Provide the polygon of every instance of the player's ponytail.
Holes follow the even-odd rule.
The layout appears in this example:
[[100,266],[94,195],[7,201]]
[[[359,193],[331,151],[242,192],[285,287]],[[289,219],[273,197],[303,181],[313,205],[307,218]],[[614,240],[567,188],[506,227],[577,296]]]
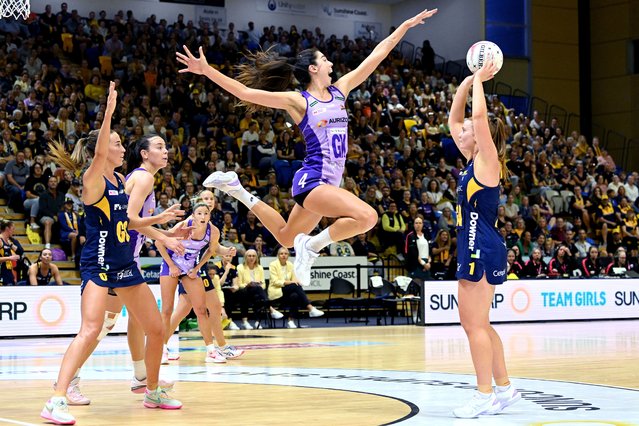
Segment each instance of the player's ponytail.
[[500,177],[505,180],[509,178],[510,172],[506,164],[507,162],[507,142],[506,144],[507,136],[505,126],[502,120],[492,114],[489,114],[488,119],[491,136],[496,147],[500,164]]
[[49,145],[50,151],[49,155],[55,164],[73,173],[77,176],[80,172],[85,164],[94,156],[99,130],[93,130],[85,137],[78,140],[72,153],[67,152],[63,143],[59,141],[50,140]]

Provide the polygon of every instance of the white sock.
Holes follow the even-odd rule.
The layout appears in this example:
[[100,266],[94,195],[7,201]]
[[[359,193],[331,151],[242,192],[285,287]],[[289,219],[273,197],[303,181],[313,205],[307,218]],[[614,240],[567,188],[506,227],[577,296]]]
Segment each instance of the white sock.
[[217,346],[213,343],[210,344],[206,346],[207,350],[207,352],[209,352],[211,353],[216,351],[217,350]]
[[246,206],[249,210],[253,208],[260,200],[258,197],[250,193],[242,187],[228,192],[228,194],[232,196]]
[[499,392],[504,392],[509,390],[512,384],[507,385],[509,386],[495,386],[496,391]]
[[137,361],[132,361],[133,366],[134,370],[134,375],[137,380],[144,380],[146,377],[146,368],[144,360],[141,360]]
[[329,228],[327,228],[318,234],[310,238],[307,243],[307,247],[313,251],[317,253],[321,251],[325,247],[329,245],[334,242],[330,237]]
[[492,392],[490,393],[483,393],[479,391],[475,392],[483,399],[489,399],[492,394]]

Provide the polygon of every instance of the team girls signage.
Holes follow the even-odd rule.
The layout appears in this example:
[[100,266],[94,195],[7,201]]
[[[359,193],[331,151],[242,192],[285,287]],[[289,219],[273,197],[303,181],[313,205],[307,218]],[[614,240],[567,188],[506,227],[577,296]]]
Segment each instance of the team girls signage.
[[[490,314],[491,322],[514,322],[564,320],[618,319],[639,318],[639,286],[636,279],[584,279],[582,280],[518,280],[506,281],[503,285],[497,286]],[[459,318],[456,282],[426,282],[424,288],[424,314],[426,324],[459,323]]]

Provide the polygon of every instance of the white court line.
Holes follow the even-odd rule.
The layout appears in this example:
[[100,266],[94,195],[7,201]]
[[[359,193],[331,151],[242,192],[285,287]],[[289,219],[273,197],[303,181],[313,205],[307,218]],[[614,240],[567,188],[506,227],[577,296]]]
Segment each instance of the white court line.
[[23,422],[15,420],[4,418],[0,418],[0,422],[14,424],[24,426],[38,426],[38,425],[30,423]]

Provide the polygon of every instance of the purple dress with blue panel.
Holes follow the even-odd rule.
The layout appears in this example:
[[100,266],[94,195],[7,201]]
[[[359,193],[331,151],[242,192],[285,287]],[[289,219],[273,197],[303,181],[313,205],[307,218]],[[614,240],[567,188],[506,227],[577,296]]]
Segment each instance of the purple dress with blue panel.
[[[207,224],[206,232],[203,238],[199,240],[193,239],[192,238],[183,240],[182,241],[185,251],[183,255],[179,255],[171,250],[167,248],[167,252],[175,264],[180,270],[180,276],[186,275],[188,271],[195,267],[198,262],[201,250],[209,244],[211,235],[211,225]],[[169,265],[163,260],[160,271],[160,276],[169,276]],[[194,219],[188,219],[187,226],[191,227]]]
[[[146,241],[146,236],[134,230],[129,230],[130,240],[131,247],[133,251],[133,255],[134,259],[137,264],[139,269],[141,269],[140,260],[140,252],[142,247]],[[151,191],[146,198],[139,213],[139,217],[143,218],[153,216],[155,210],[156,204],[155,192]],[[141,170],[151,173],[141,167],[135,169],[125,177],[127,182],[134,172]]]
[[302,166],[295,174],[293,179],[292,194],[298,203],[304,199],[308,192],[320,185],[325,184],[339,186],[342,178],[348,149],[348,114],[346,110],[345,97],[335,86],[329,86],[328,90],[332,97],[330,101],[324,102],[315,98],[306,91],[301,92],[307,103],[306,112],[299,126],[306,142],[307,153]]

